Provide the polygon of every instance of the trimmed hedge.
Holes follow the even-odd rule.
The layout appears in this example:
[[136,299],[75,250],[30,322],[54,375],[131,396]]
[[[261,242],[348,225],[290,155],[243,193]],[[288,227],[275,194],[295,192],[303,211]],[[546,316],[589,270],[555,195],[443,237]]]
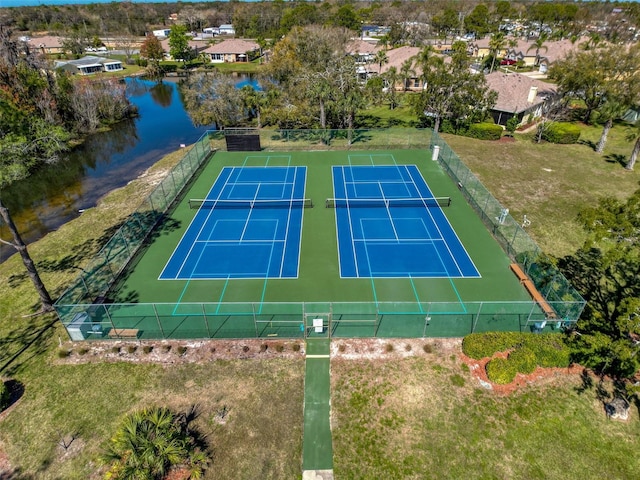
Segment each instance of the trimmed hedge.
[[524,347],[517,348],[509,354],[508,361],[514,365],[514,367],[518,373],[529,374],[535,370],[538,364],[536,354],[531,349]]
[[9,404],[10,398],[10,392],[8,388],[4,382],[0,380],[0,411],[4,410]]
[[502,385],[511,383],[515,378],[517,371],[515,367],[515,363],[503,358],[494,358],[487,363],[486,368],[488,378],[491,382]]
[[576,144],[580,136],[580,128],[574,124],[563,122],[553,122],[543,131],[542,138],[547,142],[559,144]]
[[471,124],[464,136],[484,140],[499,140],[502,136],[503,132],[503,128],[499,125],[491,123],[478,123],[474,124]]
[[[511,351],[507,359],[496,358],[488,362],[486,368],[487,374],[490,380],[495,383],[510,383],[518,372],[526,374],[533,372],[537,366],[548,368],[553,367],[567,368],[570,364],[570,350],[561,334],[553,333],[540,334],[513,332],[491,332],[485,333],[470,334],[463,339],[462,350],[467,356],[477,359],[493,356],[497,352]],[[512,380],[506,381],[509,377]]]
[[463,338],[462,349],[464,354],[470,357],[478,360],[486,357],[490,357],[497,352],[504,351],[513,348],[522,342],[523,334],[516,332],[490,332],[486,333],[475,333],[468,335]]

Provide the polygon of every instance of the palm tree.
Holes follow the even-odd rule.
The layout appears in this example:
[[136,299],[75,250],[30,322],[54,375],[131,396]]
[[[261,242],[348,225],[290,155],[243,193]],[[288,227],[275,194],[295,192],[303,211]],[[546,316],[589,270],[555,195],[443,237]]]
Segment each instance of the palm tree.
[[181,467],[189,472],[189,478],[200,478],[208,462],[207,456],[202,449],[202,442],[197,433],[189,428],[189,424],[196,414],[193,408],[189,414],[178,415],[163,407],[151,407],[134,412],[125,417],[121,425],[109,442],[102,459],[110,466],[108,474],[113,478],[131,479],[142,478],[153,480],[162,480],[172,468]]
[[416,73],[414,69],[413,70],[414,56],[404,61],[400,69],[400,77],[402,81],[403,87],[403,91],[407,91],[408,87],[409,80],[414,77],[415,77]]
[[398,104],[396,92],[396,85],[399,81],[400,77],[397,71],[396,67],[390,67],[389,70],[382,75],[387,89],[388,98],[390,103],[390,109],[395,109]]
[[544,44],[548,37],[547,33],[543,33],[528,47],[527,52],[535,49],[536,60],[535,61],[535,66],[538,66],[540,61],[540,52],[543,48],[545,52],[548,50],[548,47]]
[[500,33],[493,34],[489,42],[489,50],[492,55],[492,60],[489,73],[493,72],[496,60],[502,49],[505,47],[506,43],[505,37],[503,32],[498,32]]
[[626,140],[631,142],[635,141],[633,149],[628,162],[624,168],[628,170],[633,170],[638,157],[640,153],[640,121],[637,121],[634,126],[634,128],[629,129],[626,136]]
[[604,149],[608,136],[609,132],[613,126],[614,119],[619,118],[627,111],[629,106],[626,102],[612,98],[607,98],[598,111],[601,120],[605,121],[601,135],[595,150],[598,153],[602,153]]
[[389,63],[389,59],[387,54],[385,50],[380,50],[376,52],[376,53],[373,60],[379,67],[379,74],[381,73],[381,69],[383,64]]

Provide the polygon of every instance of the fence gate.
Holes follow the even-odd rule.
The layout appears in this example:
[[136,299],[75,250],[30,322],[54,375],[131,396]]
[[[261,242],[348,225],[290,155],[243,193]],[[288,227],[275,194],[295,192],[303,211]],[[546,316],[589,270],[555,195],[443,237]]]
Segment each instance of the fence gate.
[[304,316],[305,334],[305,338],[329,338],[331,335],[331,313],[305,313]]

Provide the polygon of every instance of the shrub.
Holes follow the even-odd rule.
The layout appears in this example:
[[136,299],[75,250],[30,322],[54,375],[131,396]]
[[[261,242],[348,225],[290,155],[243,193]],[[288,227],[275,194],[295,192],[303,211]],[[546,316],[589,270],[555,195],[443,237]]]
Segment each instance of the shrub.
[[277,343],[275,346],[275,350],[280,353],[282,353],[284,350],[285,349],[284,344],[280,343]]
[[137,346],[135,345],[128,345],[127,348],[127,352],[130,354],[132,354],[136,352],[137,348]]
[[144,345],[143,348],[143,353],[146,354],[150,354],[152,352],[153,348],[153,346],[149,345]]
[[527,374],[532,373],[536,369],[537,365],[537,359],[535,353],[527,347],[521,347],[516,349],[509,354],[509,361],[513,363],[515,368],[517,372]]
[[384,351],[388,353],[393,352],[394,348],[393,344],[391,343],[386,343],[384,347]]
[[407,351],[408,352],[412,350],[412,345],[410,344],[405,344],[405,351]]
[[171,351],[172,345],[168,344],[164,344],[162,348],[163,352],[167,353]]
[[4,382],[0,380],[0,411],[4,410],[9,404],[10,400],[11,394],[10,390]]
[[268,349],[268,345],[264,343],[262,344],[261,344],[260,348],[260,352],[264,352],[263,353],[267,351]]
[[246,345],[245,344],[242,348],[243,352],[246,353],[250,351],[250,347]]
[[564,338],[561,334],[553,333],[548,333],[544,334],[532,334],[526,335],[524,345],[535,354],[537,365],[548,368],[553,367],[565,368],[569,366],[571,362],[570,357],[571,352],[569,347],[565,342]]
[[463,339],[462,348],[464,354],[475,359],[480,359],[486,357],[491,357],[494,353],[504,351],[513,348],[523,341],[523,334],[516,332],[490,332],[486,333],[475,333],[468,335]]
[[71,350],[65,349],[59,349],[57,353],[57,356],[60,358],[66,358],[70,356],[71,352]]
[[487,376],[491,382],[502,385],[511,383],[515,378],[517,371],[515,367],[515,363],[503,358],[494,358],[487,363],[486,368]]
[[121,347],[119,346],[112,346],[111,348],[111,352],[117,354],[119,354],[121,350]]
[[83,355],[87,354],[89,352],[89,348],[87,347],[82,347],[80,348],[79,348],[77,353],[82,356]]
[[338,345],[338,350],[340,353],[344,353],[346,350],[346,345],[342,343]]
[[179,356],[181,356],[185,355],[187,351],[187,347],[182,345],[177,347],[176,352]]
[[490,123],[477,123],[475,124],[471,124],[466,132],[465,136],[482,140],[499,140],[503,133],[503,128],[499,125],[494,124]]
[[433,352],[433,348],[431,344],[424,344],[423,347],[423,351],[426,353],[431,353]]
[[579,127],[573,124],[564,122],[553,122],[548,124],[542,133],[542,138],[550,143],[563,144],[576,144],[580,136],[580,131]]
[[295,352],[299,352],[301,349],[301,348],[300,344],[296,343],[295,342],[292,346],[292,350]]

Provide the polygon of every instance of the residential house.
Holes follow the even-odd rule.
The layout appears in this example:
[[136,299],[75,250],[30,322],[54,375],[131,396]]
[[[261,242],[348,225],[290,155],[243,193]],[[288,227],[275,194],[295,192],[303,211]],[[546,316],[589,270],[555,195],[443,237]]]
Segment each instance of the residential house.
[[258,57],[260,51],[260,47],[256,42],[238,39],[230,39],[210,46],[201,52],[207,56],[212,63],[223,63],[248,62]]
[[380,47],[364,40],[356,39],[348,43],[346,49],[347,54],[352,56],[354,58],[356,65],[356,70],[359,80],[364,82],[372,76],[378,73],[378,67],[374,61],[376,53],[380,50]]
[[121,61],[109,58],[94,56],[86,56],[82,58],[74,60],[58,61],[55,62],[55,68],[64,70],[74,74],[85,75],[89,75],[101,72],[109,72],[120,71],[124,69]]
[[[574,43],[569,40],[549,41],[543,43],[539,49],[536,47],[535,43],[529,40],[519,39],[515,40],[515,45],[511,46],[506,41],[504,46],[498,53],[498,58],[504,58],[518,62],[521,61],[524,66],[532,67],[538,65],[541,73],[546,73],[550,65],[557,60],[564,57],[569,51],[579,48],[577,47],[588,39],[582,38]],[[472,55],[480,60],[490,54],[489,43],[491,38],[487,37],[470,43],[470,47],[472,51]]]
[[[188,40],[188,45],[191,49],[193,54],[193,58],[195,58],[207,48],[208,44],[206,41]],[[181,59],[173,58],[170,53],[169,39],[165,38],[160,41],[162,48],[164,52],[164,56],[166,60],[183,60]]]
[[59,54],[64,53],[64,49],[63,44],[64,39],[62,37],[54,36],[44,36],[40,37],[36,37],[28,39],[27,42],[30,48],[37,50],[43,54]]
[[223,24],[218,27],[218,31],[220,35],[235,35],[235,30],[232,24]]
[[403,81],[395,85],[396,90],[401,90],[418,91],[423,89],[423,85],[420,78],[421,72],[416,63],[415,59],[422,50],[418,47],[403,46],[398,48],[392,49],[387,51],[388,62],[383,64],[382,66],[376,65],[373,67],[381,74],[388,72],[391,68],[395,68],[398,75],[402,73],[403,66],[408,60],[412,60],[412,69],[411,76]]
[[498,93],[497,102],[490,112],[496,124],[504,126],[510,118],[517,116],[520,124],[543,116],[546,110],[560,99],[556,86],[518,73],[506,73],[497,71],[485,76],[489,88]]

